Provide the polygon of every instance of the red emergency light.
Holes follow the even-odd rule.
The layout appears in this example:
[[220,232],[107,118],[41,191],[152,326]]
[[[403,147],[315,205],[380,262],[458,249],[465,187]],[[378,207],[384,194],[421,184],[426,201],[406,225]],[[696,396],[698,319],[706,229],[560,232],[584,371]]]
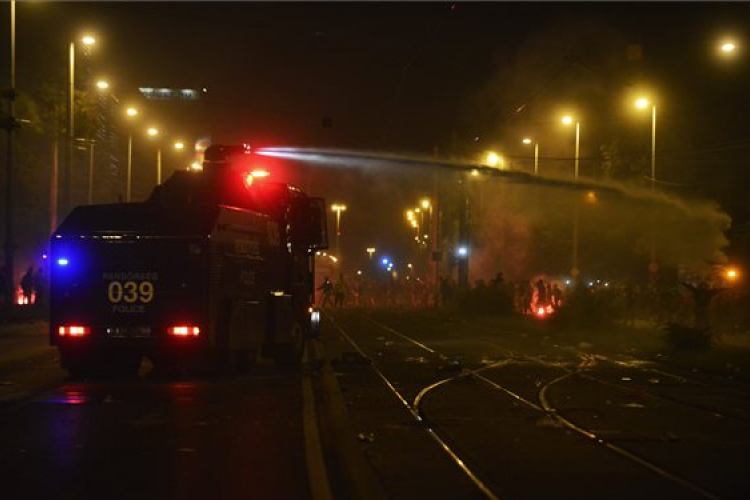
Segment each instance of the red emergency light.
[[200,332],[200,328],[196,326],[186,325],[176,325],[168,328],[168,334],[178,337],[195,337],[199,336]]
[[90,334],[90,329],[88,326],[76,325],[63,325],[58,327],[58,335],[61,337],[82,337]]

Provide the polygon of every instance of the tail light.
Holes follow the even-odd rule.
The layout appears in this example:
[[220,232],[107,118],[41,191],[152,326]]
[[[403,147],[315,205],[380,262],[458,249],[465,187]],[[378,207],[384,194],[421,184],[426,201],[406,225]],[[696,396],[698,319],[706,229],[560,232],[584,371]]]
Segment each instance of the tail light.
[[63,325],[58,327],[58,335],[61,337],[81,337],[86,336],[90,334],[90,329],[88,326],[78,325]]
[[198,326],[186,325],[176,325],[168,328],[168,333],[173,336],[180,337],[195,337],[199,336],[200,332],[200,328]]

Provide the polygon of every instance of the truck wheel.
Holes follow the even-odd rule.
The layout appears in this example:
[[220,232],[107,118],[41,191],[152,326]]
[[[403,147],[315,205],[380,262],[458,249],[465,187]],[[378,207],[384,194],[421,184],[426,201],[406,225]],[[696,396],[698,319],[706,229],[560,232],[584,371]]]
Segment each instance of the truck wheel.
[[60,349],[60,366],[67,371],[71,377],[76,379],[91,378],[100,375],[100,368],[91,356],[87,356],[77,352],[72,352],[66,349]]
[[298,322],[292,324],[291,333],[291,342],[275,346],[273,355],[275,363],[279,366],[295,366],[300,364],[305,346],[305,337],[304,330]]

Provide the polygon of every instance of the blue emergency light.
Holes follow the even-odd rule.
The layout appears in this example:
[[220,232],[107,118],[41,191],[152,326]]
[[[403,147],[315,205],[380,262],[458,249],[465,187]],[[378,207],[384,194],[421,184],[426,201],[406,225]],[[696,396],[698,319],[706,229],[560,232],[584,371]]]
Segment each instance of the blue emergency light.
[[66,258],[58,258],[57,260],[57,264],[60,266],[66,266],[69,264],[69,260]]

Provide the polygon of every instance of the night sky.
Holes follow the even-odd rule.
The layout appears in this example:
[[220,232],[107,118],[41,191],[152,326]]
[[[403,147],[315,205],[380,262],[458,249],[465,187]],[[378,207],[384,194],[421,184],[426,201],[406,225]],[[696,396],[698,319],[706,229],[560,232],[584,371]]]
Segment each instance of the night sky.
[[[542,156],[553,171],[568,167],[572,143],[555,129],[556,114],[563,104],[578,110],[582,121],[582,174],[599,178],[600,145],[619,137],[622,157],[639,160],[649,154],[648,119],[635,119],[624,111],[623,95],[643,84],[659,93],[659,180],[678,195],[716,200],[738,225],[750,221],[750,98],[750,51],[741,50],[750,21],[750,3],[564,3],[437,2],[387,3],[17,2],[17,68],[19,90],[42,78],[59,83],[66,78],[68,42],[86,30],[96,33],[100,42],[89,57],[79,62],[92,76],[101,74],[113,81],[113,91],[123,103],[137,99],[137,86],[208,89],[201,102],[182,107],[140,102],[153,121],[174,134],[190,138],[210,136],[215,143],[246,142],[254,145],[334,148],[474,159],[486,149],[500,150],[520,168],[529,168],[529,152],[518,139],[531,131],[544,146]],[[402,212],[430,190],[423,177],[404,175],[396,169],[376,173],[303,167],[298,181],[331,202],[347,202],[345,250],[363,256],[366,245],[403,248],[411,237]],[[741,49],[733,61],[718,60],[715,46],[724,35],[734,35]],[[0,6],[0,26],[8,26],[8,4]],[[643,57],[627,58],[627,49],[638,44]],[[8,36],[2,36],[0,51],[8,55]],[[3,61],[2,78],[7,81],[7,65]]]

